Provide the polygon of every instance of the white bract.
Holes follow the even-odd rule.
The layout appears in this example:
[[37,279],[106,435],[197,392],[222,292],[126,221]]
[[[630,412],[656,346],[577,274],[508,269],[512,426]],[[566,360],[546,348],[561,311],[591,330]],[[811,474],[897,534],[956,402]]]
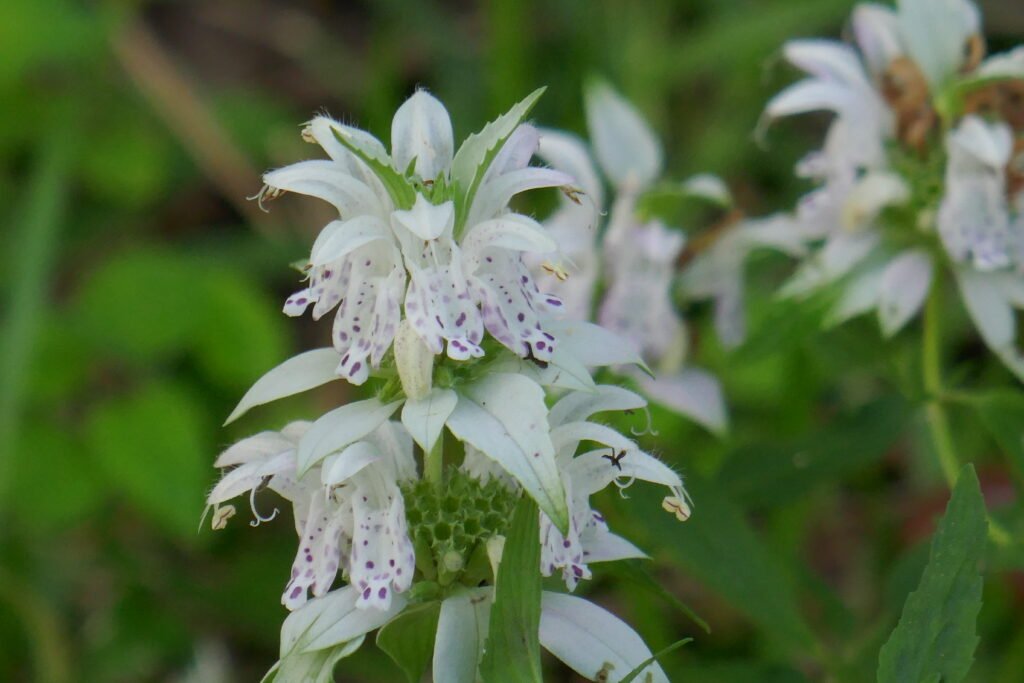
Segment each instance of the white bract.
[[[970,0],[902,0],[894,10],[877,4],[858,4],[851,19],[857,48],[827,40],[793,40],[784,47],[785,58],[809,76],[776,95],[765,108],[769,119],[823,109],[834,114],[823,148],[798,164],[797,173],[820,184],[802,199],[791,221],[790,232],[820,244],[783,290],[786,295],[803,296],[840,281],[842,293],[828,320],[832,324],[875,310],[885,336],[894,335],[921,310],[940,268],[953,270],[965,302],[987,344],[1022,377],[1019,353],[994,320],[1010,315],[1017,302],[1006,294],[1006,283],[1021,277],[1021,194],[1007,178],[1013,168],[1014,132],[1006,123],[988,122],[973,112],[1003,117],[1001,88],[1011,80],[1024,78],[1024,50],[985,58],[978,10]],[[940,201],[921,189],[931,182],[944,183]],[[940,176],[935,161],[946,164]],[[943,123],[950,132],[942,139]]]
[[441,102],[421,89],[398,109],[392,125],[391,152],[372,135],[321,115],[303,129],[303,138],[322,147],[330,159],[305,161],[264,174],[264,200],[290,191],[323,199],[335,207],[340,217],[323,228],[313,246],[309,261],[308,286],[287,298],[285,313],[300,316],[312,303],[314,319],[334,310],[333,342],[341,357],[337,372],[354,384],[363,384],[390,348],[403,318],[431,351],[460,361],[481,356],[485,330],[517,355],[547,360],[557,343],[542,327],[541,318],[562,306],[559,298],[540,292],[520,257],[523,252],[549,252],[556,244],[534,220],[508,210],[509,199],[529,189],[570,186],[574,180],[563,172],[528,165],[539,143],[536,129],[520,122],[539,95],[539,91],[453,152],[452,126]]

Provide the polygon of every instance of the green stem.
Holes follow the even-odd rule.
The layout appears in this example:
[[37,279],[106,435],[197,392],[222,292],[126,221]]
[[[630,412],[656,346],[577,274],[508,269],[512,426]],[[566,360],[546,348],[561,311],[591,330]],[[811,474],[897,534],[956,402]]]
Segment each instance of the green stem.
[[[940,321],[942,300],[940,282],[936,280],[929,294],[924,315],[923,353],[922,364],[924,383],[928,398],[926,409],[926,420],[937,457],[945,479],[950,489],[955,485],[960,467],[944,405],[945,401],[968,403],[970,399],[960,392],[945,390],[942,385],[941,372],[941,338]],[[990,515],[988,536],[995,545],[1006,547],[1014,544],[1013,535],[999,522]]]
[[443,435],[437,439],[434,446],[429,451],[424,453],[424,479],[432,484],[437,488],[441,488],[443,481]]
[[941,402],[943,393],[941,371],[941,312],[942,307],[941,282],[937,280],[933,284],[927,300],[924,318],[922,365],[924,384],[928,397],[926,409],[926,420],[940,467],[948,485],[952,488],[956,481],[960,469],[945,409]]

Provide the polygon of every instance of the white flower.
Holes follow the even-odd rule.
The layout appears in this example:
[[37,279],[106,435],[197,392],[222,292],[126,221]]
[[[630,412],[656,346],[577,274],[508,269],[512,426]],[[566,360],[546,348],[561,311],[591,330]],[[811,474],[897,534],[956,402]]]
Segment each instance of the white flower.
[[410,587],[415,567],[415,559],[406,528],[404,506],[399,484],[416,478],[411,440],[398,423],[385,422],[322,463],[299,475],[298,454],[300,441],[310,432],[310,422],[291,423],[280,432],[264,432],[238,442],[217,458],[216,467],[231,468],[208,495],[208,504],[217,509],[227,501],[248,491],[256,522],[271,520],[256,511],[255,496],[266,487],[292,502],[299,547],[281,602],[292,611],[307,602],[307,592],[316,598],[328,593],[340,568],[347,574],[347,581],[358,589],[357,607],[388,610],[394,595]]
[[[589,497],[612,483],[624,488],[637,479],[662,484],[670,489],[669,500],[688,512],[688,499],[679,475],[655,458],[639,449],[633,441],[604,425],[589,421],[591,415],[611,410],[620,411],[646,409],[646,401],[636,394],[616,386],[597,386],[593,392],[572,392],[560,399],[549,414],[552,439],[557,451],[557,462],[569,494],[570,506],[570,522],[568,534],[562,534],[545,514],[541,513],[541,573],[547,577],[559,569],[568,588],[573,591],[579,580],[592,577],[587,563],[646,556],[643,552],[624,539],[611,533],[601,514],[590,507]],[[579,445],[584,441],[604,446],[576,455]]]
[[[816,110],[835,112],[823,149],[804,160],[796,171],[822,184],[802,199],[793,219],[792,232],[824,241],[783,289],[784,296],[803,296],[846,277],[841,298],[828,317],[832,325],[864,312],[877,311],[883,334],[894,335],[920,310],[932,285],[935,263],[928,243],[936,233],[954,263],[988,272],[1020,263],[1022,229],[1006,193],[1006,168],[1014,146],[1010,128],[968,114],[946,139],[945,193],[939,206],[918,207],[917,217],[889,227],[880,220],[885,208],[933,200],[912,196],[911,183],[890,167],[891,146],[910,148],[912,156],[924,158],[948,87],[975,78],[1021,78],[1024,74],[1020,51],[983,60],[978,9],[969,0],[902,0],[895,11],[875,4],[858,5],[852,17],[858,50],[834,41],[792,41],[784,47],[788,60],[811,76],[784,90],[767,105],[766,114],[772,118]],[[920,246],[894,248],[886,230],[900,230],[899,242],[920,242]]]
[[777,215],[759,219],[741,219],[736,224],[723,226],[723,233],[707,248],[690,262],[680,276],[681,290],[687,298],[698,300],[709,299],[714,300],[714,325],[719,338],[726,347],[733,348],[741,344],[746,335],[746,319],[744,313],[744,268],[752,251],[762,248],[772,248],[793,256],[805,254],[804,239],[793,227],[792,221],[788,217]]
[[1003,123],[989,123],[970,115],[946,138],[949,157],[946,175],[946,192],[941,203],[937,221],[940,234],[948,252],[956,264],[956,277],[967,309],[987,345],[1019,377],[1024,378],[1024,356],[1016,343],[1014,310],[1024,307],[1024,191],[1008,197],[1007,168],[1014,150],[1013,132]]
[[1014,141],[1011,129],[1004,123],[988,123],[975,116],[968,116],[947,137],[946,191],[939,209],[937,220],[939,233],[948,252],[955,261],[968,263],[979,271],[991,271],[1020,263],[1023,225],[1018,217],[1013,217],[1007,192],[1006,168],[1013,152]]
[[337,373],[355,384],[363,384],[391,346],[403,316],[431,351],[458,360],[481,356],[484,329],[519,356],[548,360],[556,343],[542,328],[542,318],[561,307],[559,298],[540,292],[520,257],[523,252],[551,252],[556,245],[534,220],[508,210],[510,197],[529,189],[570,186],[572,179],[562,172],[527,165],[539,145],[536,129],[519,122],[539,94],[533,95],[453,153],[451,123],[441,102],[420,90],[397,110],[392,127],[391,154],[372,135],[322,116],[313,119],[302,132],[305,139],[319,144],[331,159],[302,162],[265,174],[264,199],[289,191],[321,198],[336,206],[340,218],[326,225],[311,248],[309,286],[287,298],[285,313],[298,316],[312,303],[314,319],[337,307],[333,332],[333,344],[342,356]]

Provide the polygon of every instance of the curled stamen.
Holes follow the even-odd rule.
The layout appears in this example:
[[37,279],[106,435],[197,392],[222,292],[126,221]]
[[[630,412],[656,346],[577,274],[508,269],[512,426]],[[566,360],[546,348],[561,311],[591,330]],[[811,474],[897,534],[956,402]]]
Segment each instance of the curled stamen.
[[625,490],[633,485],[636,479],[633,475],[628,477],[617,477],[612,480],[615,485],[619,489],[619,493],[622,499],[628,499],[628,495],[626,494]]
[[643,430],[638,430],[634,427],[630,427],[631,434],[635,436],[640,436],[649,435],[657,437],[659,433],[653,426],[653,421],[651,413],[648,407],[644,406],[643,409],[647,424]]
[[265,517],[260,515],[255,504],[255,496],[258,490],[263,487],[254,487],[250,492],[250,508],[255,518],[254,520],[250,521],[250,526],[257,527],[262,523],[272,521],[279,513],[279,509],[275,507],[269,515]]
[[267,185],[263,185],[260,191],[256,194],[245,199],[250,200],[256,200],[261,211],[269,214],[269,210],[264,206],[264,202],[274,200],[283,194],[284,190]]

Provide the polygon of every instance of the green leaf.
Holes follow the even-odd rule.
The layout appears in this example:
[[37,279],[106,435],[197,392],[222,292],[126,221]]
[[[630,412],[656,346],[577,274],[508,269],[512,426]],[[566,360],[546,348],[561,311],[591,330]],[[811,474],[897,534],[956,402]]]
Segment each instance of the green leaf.
[[9,492],[11,507],[18,521],[11,529],[21,529],[29,533],[50,533],[74,527],[92,516],[103,503],[104,491],[80,443],[68,429],[56,428],[53,423],[28,423],[20,437],[12,466],[13,482]]
[[59,134],[47,139],[45,144],[38,149],[39,158],[27,181],[24,204],[15,220],[17,226],[7,226],[7,248],[4,255],[4,269],[10,279],[0,301],[3,311],[0,317],[0,430],[0,495],[1,501],[7,492],[11,454],[16,448],[28,382],[31,378],[27,372],[35,355],[39,329],[44,320],[48,288],[52,286],[54,267],[60,242],[59,237],[65,217],[69,155],[69,146],[65,134]]
[[970,403],[974,407],[986,429],[996,441],[1008,457],[1011,465],[1015,469],[1018,476],[1024,478],[1024,396],[1018,390],[1005,390],[986,393],[970,399]]
[[711,629],[708,623],[691,608],[663,586],[659,581],[654,578],[643,564],[644,560],[627,560],[611,563],[609,570],[620,577],[648,591],[666,603],[671,605],[695,623],[706,633],[711,634]]
[[529,113],[547,88],[541,87],[516,104],[507,112],[485,126],[480,132],[469,135],[455,154],[452,164],[452,179],[460,200],[455,202],[457,211],[455,233],[459,236],[476,193],[488,168],[509,137]]
[[967,464],[961,471],[945,514],[932,541],[930,557],[917,589],[907,598],[899,623],[880,652],[878,672],[878,683],[932,682],[955,683],[964,680],[971,666],[979,638],[976,634],[976,620],[981,607],[982,581],[978,566],[986,547],[987,537],[986,509],[977,477],[972,466]]
[[203,495],[211,476],[208,457],[210,442],[206,435],[208,425],[196,408],[195,401],[176,386],[169,384],[152,384],[131,395],[110,399],[98,405],[86,419],[85,436],[88,448],[102,475],[137,507],[157,523],[186,541],[196,539],[196,526],[202,511]]
[[116,255],[93,272],[80,291],[71,311],[72,319],[92,346],[105,356],[145,363],[172,357],[188,346],[199,328],[203,316],[196,313],[204,309],[203,270],[187,260],[185,256],[163,249],[145,249]]
[[489,633],[485,654],[481,666],[481,678],[486,683],[542,683],[539,636],[541,594],[539,524],[539,513],[536,505],[529,496],[524,494],[517,505],[505,543],[496,581],[495,598],[490,614]]
[[693,638],[683,638],[662,649],[643,662],[621,679],[619,683],[631,683],[649,666],[660,659],[660,658],[693,641]]
[[731,453],[716,477],[734,499],[746,508],[762,508],[789,502],[804,496],[825,482],[840,481],[871,466],[882,458],[904,433],[910,411],[906,402],[898,398],[888,397],[869,404],[850,415],[830,422],[827,426],[783,445],[755,443]]
[[[666,549],[683,570],[713,590],[759,627],[765,635],[787,652],[803,656],[820,650],[816,639],[799,609],[795,581],[788,568],[761,541],[740,509],[722,488],[692,473],[687,480],[687,489],[694,502],[693,516],[685,523],[680,523],[670,514],[658,514],[645,517],[643,525],[635,530],[638,541],[644,534],[648,540],[638,543],[642,547],[660,547]],[[649,491],[639,491],[629,502],[630,506],[657,508],[659,503]]]
[[405,674],[410,683],[418,683],[431,662],[440,611],[440,602],[431,602],[409,608],[382,627],[377,633],[376,642],[377,646],[392,658]]
[[238,274],[226,270],[209,274],[203,283],[204,301],[203,319],[194,340],[196,360],[206,376],[224,388],[234,391],[247,388],[254,379],[288,353],[283,318],[261,289]]
[[359,159],[365,163],[381,181],[398,209],[410,209],[414,203],[416,193],[404,176],[393,168],[386,159],[374,154],[366,147],[358,144],[347,135],[345,130],[332,126],[332,131],[336,139]]

